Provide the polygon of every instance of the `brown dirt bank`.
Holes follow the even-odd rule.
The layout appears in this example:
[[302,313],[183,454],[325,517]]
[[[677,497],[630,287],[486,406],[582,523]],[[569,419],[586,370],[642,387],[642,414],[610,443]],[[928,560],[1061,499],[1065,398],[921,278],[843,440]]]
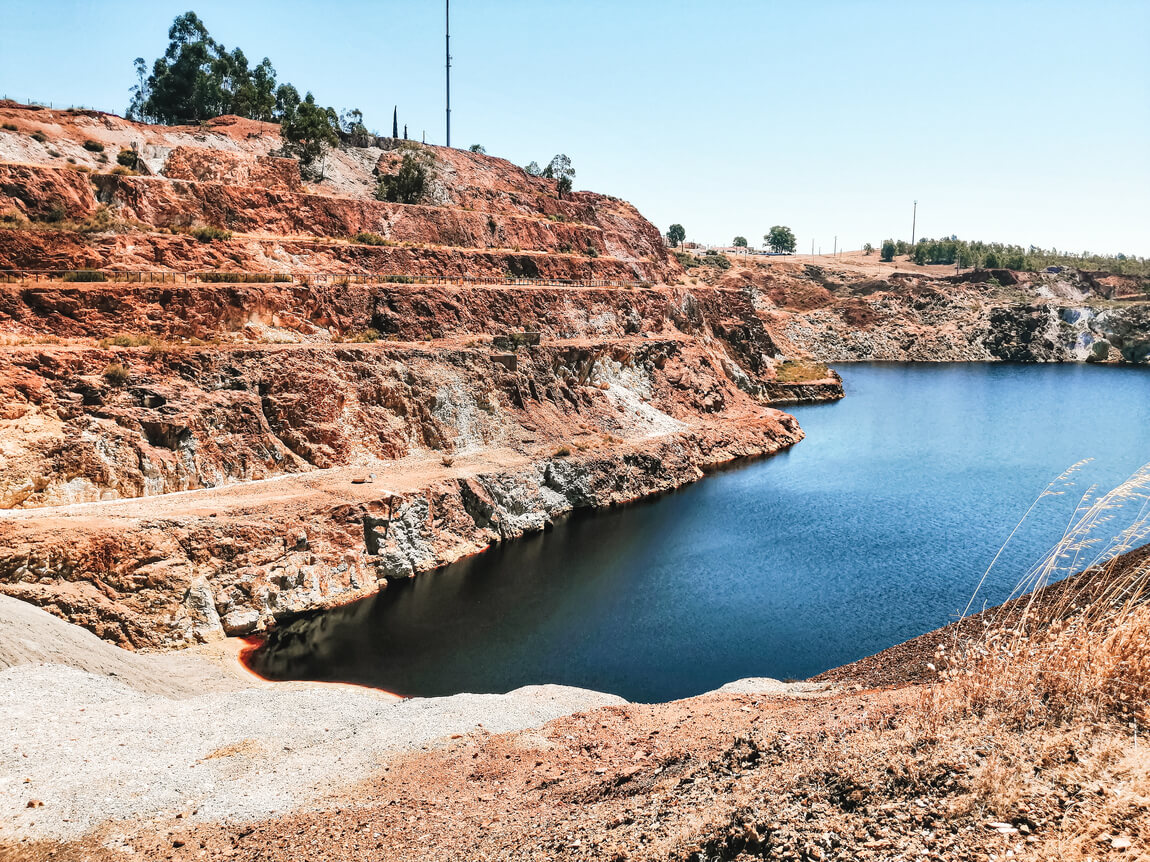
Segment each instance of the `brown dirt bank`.
[[[278,125],[224,117],[199,128],[141,125],[103,113],[54,111],[8,103],[0,107],[0,218],[8,227],[0,241],[0,268],[45,269],[101,268],[139,270],[365,271],[437,275],[512,275],[583,279],[592,271],[597,277],[662,282],[679,273],[678,264],[668,257],[659,232],[629,204],[611,196],[579,191],[560,196],[554,181],[531,176],[505,160],[474,153],[383,138],[335,148],[327,155],[324,180],[303,183],[296,162],[273,155],[281,145]],[[393,204],[374,199],[378,177],[394,173],[407,149],[418,149],[436,166],[419,204]],[[134,171],[116,173],[113,155],[126,147],[136,154]],[[194,227],[210,226],[233,234],[202,242],[193,237]]]

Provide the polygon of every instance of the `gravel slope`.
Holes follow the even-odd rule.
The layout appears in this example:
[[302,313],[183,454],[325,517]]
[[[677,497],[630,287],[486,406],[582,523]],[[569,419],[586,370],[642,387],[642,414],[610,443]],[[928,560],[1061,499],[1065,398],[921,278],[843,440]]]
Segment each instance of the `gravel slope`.
[[625,702],[612,695],[561,686],[530,686],[502,695],[462,694],[445,698],[400,700],[370,689],[312,684],[275,685],[246,677],[221,650],[159,655],[129,654],[30,605],[0,596],[0,678],[0,844],[32,840],[67,840],[79,837],[105,821],[183,814],[190,820],[235,821],[322,807],[321,800],[364,779],[393,754],[430,747],[433,742],[478,729],[498,733],[538,726],[563,715]]

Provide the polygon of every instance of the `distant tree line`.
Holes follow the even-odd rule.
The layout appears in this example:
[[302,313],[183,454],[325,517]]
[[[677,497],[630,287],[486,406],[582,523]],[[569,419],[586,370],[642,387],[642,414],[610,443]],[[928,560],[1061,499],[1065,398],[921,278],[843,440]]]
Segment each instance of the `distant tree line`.
[[1042,248],[1032,245],[1025,248],[1019,245],[959,240],[954,238],[932,239],[919,239],[913,246],[903,240],[886,239],[881,245],[880,260],[891,261],[896,256],[906,256],[919,265],[958,265],[964,268],[1007,269],[1022,271],[1033,271],[1056,265],[1106,271],[1117,274],[1150,276],[1150,259],[1123,254],[1109,255],[1093,254],[1087,251],[1076,253]]
[[[776,253],[794,253],[797,243],[796,238],[791,228],[775,224],[763,238],[763,245]],[[681,247],[686,237],[686,232],[681,224],[676,223],[671,225],[665,235],[670,246],[675,247]],[[746,237],[739,235],[734,238],[732,245],[736,248],[748,248],[749,244]]]

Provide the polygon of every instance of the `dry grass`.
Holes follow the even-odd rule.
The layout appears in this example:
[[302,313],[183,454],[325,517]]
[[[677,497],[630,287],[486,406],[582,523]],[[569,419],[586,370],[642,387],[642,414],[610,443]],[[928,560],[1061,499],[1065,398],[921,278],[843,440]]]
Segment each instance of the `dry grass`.
[[116,347],[151,347],[160,343],[160,339],[148,333],[120,333],[114,336],[108,337],[100,340],[99,346],[103,348]]
[[67,218],[63,207],[56,207],[50,214],[31,220],[16,212],[9,212],[0,217],[8,226],[22,230],[49,231],[58,231],[87,234],[101,233],[150,232],[156,229],[133,220],[127,220],[117,217],[108,206],[102,204],[86,218],[79,221]]
[[130,371],[122,365],[118,363],[109,363],[102,372],[102,376],[109,385],[117,388],[125,386],[131,379]]
[[374,343],[380,341],[383,337],[382,333],[373,328],[369,327],[363,329],[357,330],[341,335],[334,336],[332,340],[336,342],[359,343]]
[[831,374],[827,365],[816,361],[795,359],[782,362],[776,369],[776,380],[780,383],[800,383],[824,380]]
[[[1150,475],[1146,467],[1109,493],[1083,495],[1060,542],[1019,581],[1019,593],[1086,568],[1085,574],[1020,600],[989,621],[982,637],[941,647],[935,657],[940,677],[896,709],[865,717],[851,732],[772,744],[757,757],[770,766],[726,821],[705,832],[703,858],[853,859],[966,859],[1150,860],[1150,754],[1144,741],[1150,714],[1150,602],[1145,602],[1150,552],[1127,553],[1146,538]],[[1049,486],[1039,499],[1066,493],[1078,465]]]
[[[988,626],[983,637],[971,643],[940,647],[935,659],[941,681],[924,689],[908,726],[918,744],[942,738],[976,740],[986,755],[972,781],[968,801],[1011,824],[1010,811],[1039,808],[1051,814],[1042,822],[1043,858],[1078,860],[1109,858],[1150,859],[1150,756],[1143,741],[1150,718],[1150,603],[1146,603],[1150,554],[1129,552],[1146,539],[1150,512],[1150,468],[1148,464],[1110,492],[1098,496],[1092,488],[1081,499],[1062,538],[1018,583],[1017,593],[1038,589]],[[1077,465],[1044,490],[1039,499],[1064,492]],[[1069,582],[1044,590],[1053,580],[1082,569],[1086,571]]]
[[[944,684],[933,689],[931,710],[941,719],[957,714],[995,714],[1016,728],[1118,722],[1135,727],[1150,722],[1150,605],[1145,602],[1150,574],[1150,556],[1124,556],[1145,540],[1150,529],[1150,468],[1148,464],[1110,492],[1098,496],[1092,488],[1082,497],[1061,540],[1019,580],[1014,595],[1030,594],[1013,612],[991,616],[985,637],[972,643],[952,645],[953,656],[942,646],[935,660]],[[1065,493],[1080,463],[1051,483],[1038,499]],[[1081,570],[1083,574],[1054,590],[1042,589],[1058,579]]]
[[1117,721],[1132,729],[1145,728],[1150,718],[1150,606],[1118,606],[1103,612],[1092,604],[1069,617],[1048,622],[1033,620],[1005,629],[989,631],[985,638],[952,659],[941,652],[938,658],[944,683],[929,689],[924,707],[939,722],[966,714],[992,715],[1017,730],[1077,724],[1096,726]]

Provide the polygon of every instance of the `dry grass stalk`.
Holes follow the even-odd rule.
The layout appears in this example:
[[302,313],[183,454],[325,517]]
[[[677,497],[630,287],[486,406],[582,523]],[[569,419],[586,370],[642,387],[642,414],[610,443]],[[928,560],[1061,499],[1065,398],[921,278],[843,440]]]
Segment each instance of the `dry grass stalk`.
[[[952,643],[951,654],[941,645],[935,660],[942,681],[924,695],[923,709],[940,722],[967,714],[994,715],[1013,728],[1121,722],[1133,731],[1150,723],[1150,604],[1145,602],[1150,574],[1150,554],[1139,559],[1121,558],[1150,535],[1150,465],[1146,465],[1110,492],[1097,497],[1088,491],[1075,509],[1065,533],[1052,549],[1020,579],[1013,595],[1030,594],[1023,602],[990,617],[983,637],[967,644]],[[1051,483],[1038,499],[1058,493],[1081,463]],[[1083,574],[1056,588],[1042,589],[1056,580],[1084,568]],[[1116,520],[1134,510],[1128,525],[1112,533]]]

